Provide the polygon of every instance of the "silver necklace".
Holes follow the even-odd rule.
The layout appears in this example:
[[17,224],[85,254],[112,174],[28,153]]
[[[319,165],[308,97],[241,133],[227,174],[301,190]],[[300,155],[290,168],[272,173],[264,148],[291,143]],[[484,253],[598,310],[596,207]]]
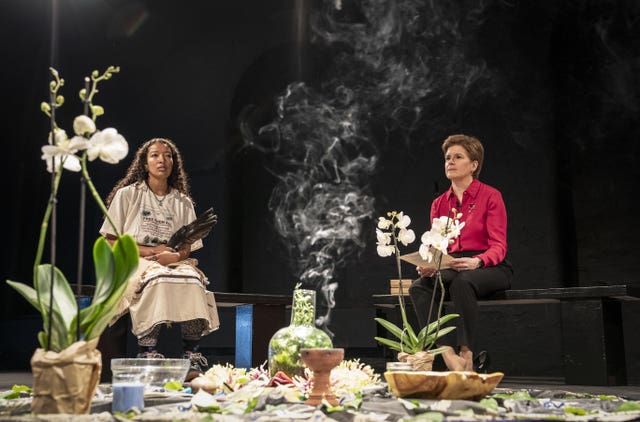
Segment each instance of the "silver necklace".
[[156,200],[157,201],[159,206],[162,206],[164,201],[165,200],[167,195],[162,196],[161,198],[156,195],[151,189],[149,189],[153,196]]

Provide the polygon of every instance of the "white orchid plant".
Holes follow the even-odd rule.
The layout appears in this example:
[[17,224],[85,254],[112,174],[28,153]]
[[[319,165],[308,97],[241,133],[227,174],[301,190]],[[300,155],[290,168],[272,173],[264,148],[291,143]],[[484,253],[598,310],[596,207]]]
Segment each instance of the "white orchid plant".
[[397,351],[411,354],[426,351],[434,355],[444,352],[445,348],[434,348],[436,340],[452,331],[455,327],[439,328],[450,320],[459,316],[458,314],[450,314],[442,316],[442,310],[444,299],[444,289],[440,272],[440,267],[443,254],[447,255],[447,247],[457,237],[464,226],[459,220],[462,215],[453,208],[450,216],[444,216],[434,219],[430,230],[422,234],[419,253],[424,260],[432,262],[434,258],[434,249],[440,252],[437,258],[435,276],[440,288],[441,294],[436,321],[428,323],[424,328],[417,333],[409,324],[406,314],[402,281],[402,273],[399,243],[406,247],[415,240],[415,232],[407,227],[412,223],[410,217],[402,212],[390,211],[386,217],[379,217],[376,231],[378,256],[387,257],[395,254],[400,287],[398,293],[398,298],[402,321],[402,328],[382,318],[375,318],[376,321],[396,337],[400,341],[396,341],[381,337],[374,337],[377,341]]
[[[59,92],[65,81],[54,68],[50,69],[53,79],[49,84],[50,101],[41,103],[41,110],[50,118],[51,128],[47,144],[42,147],[42,158],[45,162],[47,170],[52,174],[52,187],[42,223],[33,271],[33,287],[17,282],[7,280],[24,298],[42,313],[44,330],[38,333],[39,344],[47,350],[58,352],[80,339],[91,340],[100,336],[113,316],[118,302],[126,290],[128,278],[137,268],[139,255],[136,243],[130,235],[121,235],[110,218],[106,207],[91,180],[87,166],[87,160],[92,161],[99,157],[104,162],[116,164],[128,154],[128,145],[124,137],[113,128],[97,130],[96,119],[105,112],[102,107],[93,103],[98,84],[119,72],[119,68],[111,66],[102,73],[93,70],[90,78],[85,78],[85,87],[78,93],[85,107],[85,114],[76,117],[73,122],[74,136],[69,139],[65,131],[59,127],[56,121],[55,111],[64,104],[64,98]],[[55,204],[63,170],[82,173],[94,199],[118,235],[112,247],[104,238],[99,237],[94,244],[93,251],[96,278],[94,294],[90,306],[80,310],[71,287],[64,275],[55,265],[55,236],[53,232],[51,237],[51,264],[41,264],[45,241]]]

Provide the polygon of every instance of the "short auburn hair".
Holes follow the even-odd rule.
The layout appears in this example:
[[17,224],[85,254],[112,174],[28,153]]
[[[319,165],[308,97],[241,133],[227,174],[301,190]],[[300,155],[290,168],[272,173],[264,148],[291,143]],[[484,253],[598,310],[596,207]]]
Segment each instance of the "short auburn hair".
[[482,167],[484,155],[484,149],[482,143],[475,137],[462,134],[454,134],[445,139],[442,145],[442,152],[446,155],[447,150],[454,145],[460,145],[465,149],[471,161],[477,161],[478,165],[472,176],[477,179],[478,178]]

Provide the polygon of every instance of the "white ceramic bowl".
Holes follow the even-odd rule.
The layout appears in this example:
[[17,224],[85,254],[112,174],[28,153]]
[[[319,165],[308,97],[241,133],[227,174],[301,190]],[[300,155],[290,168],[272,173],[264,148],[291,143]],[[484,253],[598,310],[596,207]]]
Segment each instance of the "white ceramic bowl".
[[162,386],[168,382],[173,381],[184,382],[186,376],[191,362],[187,359],[155,359],[133,358],[120,358],[111,360],[112,383],[142,383],[146,385],[158,386]]

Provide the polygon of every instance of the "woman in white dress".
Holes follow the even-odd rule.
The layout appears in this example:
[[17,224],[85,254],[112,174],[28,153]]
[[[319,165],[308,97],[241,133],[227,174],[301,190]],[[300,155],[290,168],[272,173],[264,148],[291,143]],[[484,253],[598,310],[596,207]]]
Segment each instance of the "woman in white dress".
[[[163,358],[156,348],[161,327],[163,323],[181,322],[184,357],[192,361],[187,381],[205,371],[208,366],[207,360],[198,350],[201,337],[219,328],[219,322],[213,294],[205,288],[209,281],[197,267],[197,261],[189,258],[190,252],[202,247],[202,241],[178,246],[174,249],[167,246],[167,241],[180,227],[195,220],[196,216],[180,154],[174,143],[165,138],[154,138],[143,144],[138,150],[124,178],[117,183],[107,199],[110,217],[120,233],[131,235],[136,240],[141,258],[138,270],[129,281],[127,292],[119,305],[119,311],[112,323],[128,311],[131,315],[132,330],[138,339],[139,351],[138,357],[151,358]],[[99,232],[112,242],[116,239],[116,232],[106,219]]]

